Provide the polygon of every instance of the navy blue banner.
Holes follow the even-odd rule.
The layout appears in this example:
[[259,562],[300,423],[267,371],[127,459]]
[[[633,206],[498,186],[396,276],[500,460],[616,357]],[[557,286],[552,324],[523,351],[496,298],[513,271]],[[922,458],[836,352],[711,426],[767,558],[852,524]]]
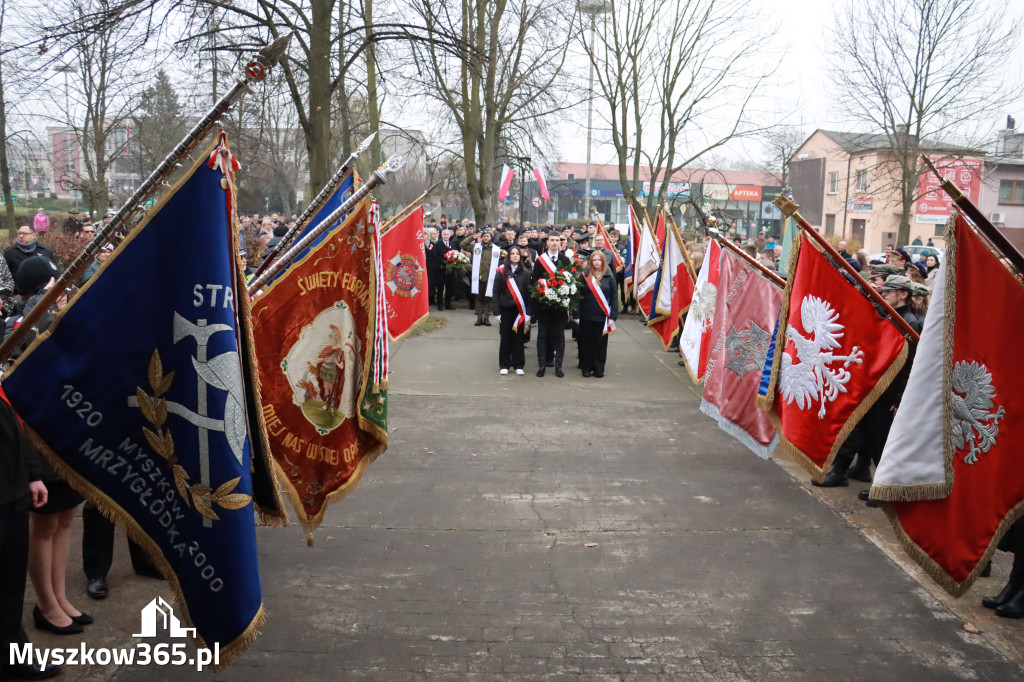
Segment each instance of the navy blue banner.
[[235,303],[235,278],[236,249],[223,173],[199,162],[115,251],[78,296],[24,354],[3,380],[3,388],[24,422],[46,446],[47,455],[59,472],[120,524],[154,556],[177,595],[183,616],[206,647],[219,643],[225,661],[246,648],[263,620],[252,498],[250,435],[246,409],[247,393],[242,365],[247,359]]

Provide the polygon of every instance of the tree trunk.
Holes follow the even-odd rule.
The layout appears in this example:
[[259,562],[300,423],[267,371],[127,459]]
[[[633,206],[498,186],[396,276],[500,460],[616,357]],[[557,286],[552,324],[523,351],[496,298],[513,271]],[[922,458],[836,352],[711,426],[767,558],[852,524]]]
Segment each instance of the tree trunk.
[[309,197],[314,197],[333,175],[331,167],[331,131],[330,127],[331,93],[330,55],[333,0],[313,0],[311,8],[311,25],[309,35],[308,70],[309,74],[309,97],[308,116],[309,126],[305,139],[309,162]]
[[[367,77],[367,103],[370,132],[379,131],[380,127],[380,117],[378,97],[377,70],[375,46],[373,36],[373,0],[363,0],[363,15],[365,27],[366,47],[365,45]],[[376,170],[383,162],[383,155],[380,136],[379,134],[371,141],[371,167]]]
[[2,185],[3,196],[5,201],[5,221],[12,240],[16,237],[17,229],[14,204],[12,198],[12,192],[6,142],[6,102],[3,87],[2,69],[0,71],[0,185]]

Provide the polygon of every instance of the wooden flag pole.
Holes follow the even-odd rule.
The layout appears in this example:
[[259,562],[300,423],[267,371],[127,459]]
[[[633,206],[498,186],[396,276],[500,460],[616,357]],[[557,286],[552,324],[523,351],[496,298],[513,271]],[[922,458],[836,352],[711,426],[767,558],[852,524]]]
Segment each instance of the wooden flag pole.
[[242,75],[237,78],[235,84],[203,117],[172,150],[61,275],[41,299],[23,318],[20,323],[0,346],[0,362],[8,360],[27,334],[58,299],[82,274],[103,246],[119,231],[131,228],[130,220],[139,209],[180,165],[182,160],[214,129],[222,115],[254,84],[264,80],[269,69],[277,65],[284,53],[293,34],[289,33],[264,46],[254,58],[245,65]]
[[942,177],[933,163],[929,158],[922,153],[921,157],[928,168],[940,181],[940,186],[967,217],[976,225],[978,229],[1001,254],[1010,261],[1019,272],[1024,273],[1024,255],[991,223],[971,200],[951,181]]
[[385,223],[380,231],[382,237],[397,224],[406,218],[409,214],[413,212],[418,205],[422,203],[425,199],[440,183],[440,180],[432,185],[418,197]]
[[792,217],[795,222],[795,226],[801,228],[801,234],[807,236],[816,242],[846,274],[850,276],[855,286],[889,317],[905,336],[914,342],[918,342],[919,336],[909,325],[861,275],[840,255],[830,243],[808,224],[798,212],[799,207],[794,201],[780,194],[773,202],[783,213],[786,218]]
[[348,174],[351,167],[360,154],[367,149],[376,135],[376,131],[365,138],[356,149],[349,156],[331,179],[321,190],[298,218],[295,223],[267,255],[253,273],[253,277],[259,277],[281,253],[285,252],[297,236],[304,230],[315,215],[326,203]]

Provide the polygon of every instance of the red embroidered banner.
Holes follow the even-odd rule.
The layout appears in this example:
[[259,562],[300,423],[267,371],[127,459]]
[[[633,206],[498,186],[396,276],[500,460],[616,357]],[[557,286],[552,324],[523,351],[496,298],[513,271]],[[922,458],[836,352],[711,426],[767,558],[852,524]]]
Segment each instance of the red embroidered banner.
[[412,213],[381,236],[384,285],[384,291],[388,314],[388,333],[393,341],[401,340],[416,324],[428,317],[430,300],[427,284],[423,232],[424,207],[420,206]]

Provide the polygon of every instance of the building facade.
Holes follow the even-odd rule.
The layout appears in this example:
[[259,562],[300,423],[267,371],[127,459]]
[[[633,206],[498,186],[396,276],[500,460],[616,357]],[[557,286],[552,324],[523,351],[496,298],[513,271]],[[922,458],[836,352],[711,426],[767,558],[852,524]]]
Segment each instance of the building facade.
[[[824,235],[857,240],[869,253],[882,252],[887,244],[896,244],[902,209],[899,193],[899,167],[887,136],[819,130],[814,131],[790,159],[790,177],[795,199],[801,207],[801,215]],[[944,224],[951,212],[951,204],[938,187],[939,180],[929,173],[921,176],[918,189],[919,198],[911,215],[910,240],[919,239],[925,243],[930,239],[940,247],[944,242]],[[936,145],[923,141],[920,145],[936,163],[943,176],[953,179],[974,202],[981,196],[984,151]]]

